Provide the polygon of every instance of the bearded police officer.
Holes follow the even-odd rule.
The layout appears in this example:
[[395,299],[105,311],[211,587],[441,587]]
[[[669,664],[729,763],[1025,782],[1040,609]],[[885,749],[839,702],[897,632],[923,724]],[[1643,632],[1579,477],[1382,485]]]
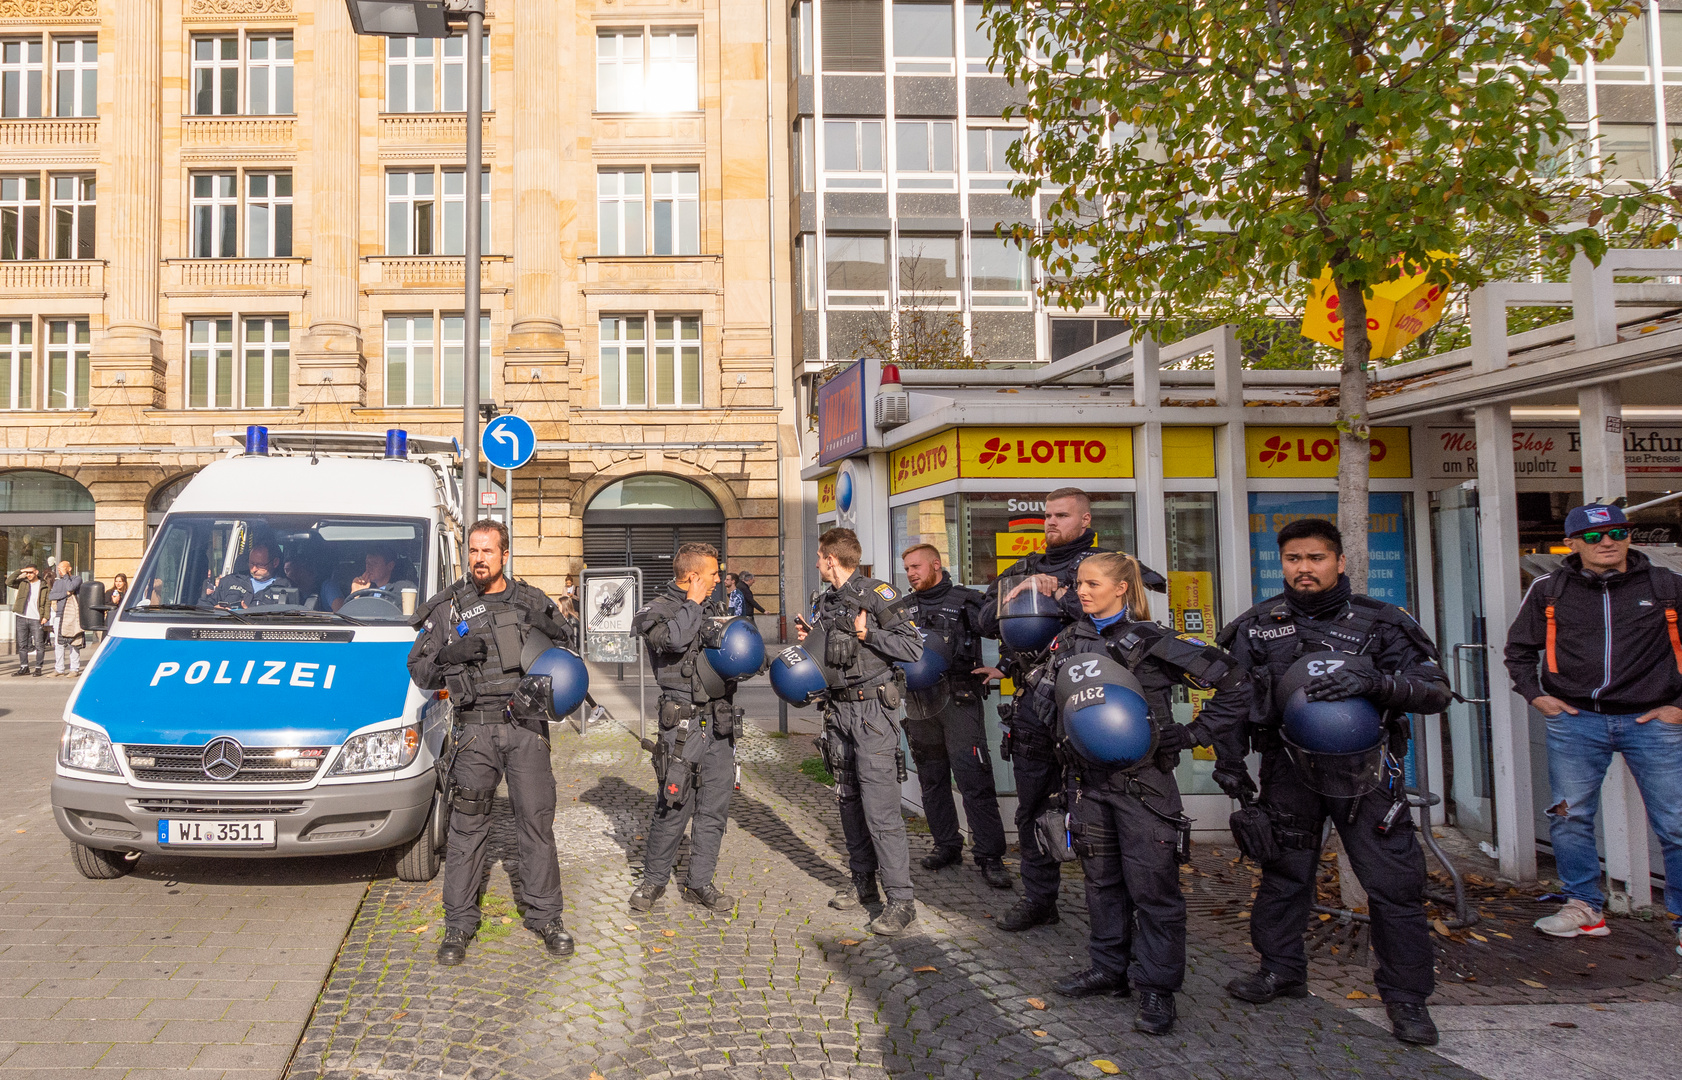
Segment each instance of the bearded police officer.
[[926,869],[935,870],[961,862],[963,842],[951,789],[955,776],[973,838],[973,858],[989,886],[1010,889],[1013,881],[1002,865],[1005,838],[984,727],[983,704],[986,686],[978,627],[983,594],[953,583],[934,545],[920,543],[901,554],[925,648],[917,665],[907,667],[906,732],[921,787],[924,810],[937,850],[920,861]]
[[408,659],[414,682],[424,689],[448,688],[456,712],[449,777],[453,788],[443,891],[446,925],[436,959],[443,965],[460,964],[479,925],[478,896],[485,869],[493,803],[499,780],[506,778],[515,819],[519,862],[518,889],[525,926],[542,936],[549,955],[559,958],[572,955],[575,943],[564,927],[558,859],[553,831],[557,796],[545,724],[521,724],[509,710],[531,660],[553,645],[568,645],[570,636],[548,596],[522,581],[511,581],[503,574],[509,547],[507,528],[498,521],[483,519],[470,526],[468,559],[470,575],[423,603],[414,620],[423,629]]
[[903,932],[916,917],[900,791],[905,774],[898,727],[892,717],[901,700],[901,677],[895,661],[918,661],[924,649],[908,601],[895,587],[858,572],[862,549],[853,530],[835,528],[819,537],[817,568],[823,581],[832,586],[815,599],[812,630],[800,625],[797,633],[826,672],[825,755],[837,780],[841,819],[848,848],[852,885],[839,891],[829,905],[839,910],[876,902],[878,875],[888,903],[868,927],[874,934],[891,935]]
[[[1015,820],[1021,849],[1021,870],[1025,896],[998,923],[1001,929],[1015,932],[1059,921],[1057,902],[1061,878],[1056,860],[1038,842],[1035,824],[1061,789],[1063,769],[1056,756],[1051,730],[1052,717],[1043,713],[1029,676],[1043,663],[1049,644],[1061,630],[1079,620],[1083,614],[1074,585],[1079,566],[1085,558],[1105,550],[1095,546],[1090,497],[1077,487],[1056,488],[1046,496],[1044,514],[1045,550],[1022,559],[1005,570],[990,586],[979,613],[979,632],[1001,640],[1001,666],[988,672],[993,677],[1013,679],[1016,697],[998,708],[1007,732],[1000,753],[1011,762],[1018,798]],[[1160,591],[1164,584],[1160,575],[1141,567],[1145,586]]]
[[706,627],[721,614],[712,595],[719,580],[719,553],[710,544],[682,544],[673,561],[675,580],[637,614],[632,625],[645,642],[660,691],[658,710],[659,732],[652,746],[660,790],[649,829],[642,880],[628,901],[633,910],[648,911],[663,894],[686,826],[692,822],[690,855],[682,899],[722,913],[734,908],[735,898],[719,891],[713,881],[734,785],[735,726],[743,714],[732,705],[735,681],[710,686],[702,653]]
[[[1434,645],[1407,612],[1352,591],[1344,572],[1341,535],[1333,523],[1301,518],[1277,533],[1286,591],[1257,605],[1226,627],[1218,639],[1250,674],[1250,687],[1219,692],[1204,712],[1216,730],[1232,730],[1228,718],[1241,718],[1261,759],[1260,807],[1271,824],[1271,834],[1240,844],[1263,865],[1251,920],[1252,943],[1261,956],[1260,971],[1227,984],[1232,996],[1257,1004],[1308,995],[1304,929],[1313,903],[1323,823],[1334,820],[1352,870],[1369,894],[1377,984],[1398,1040],[1434,1046],[1438,1035],[1425,1003],[1434,989],[1434,957],[1424,905],[1425,864],[1404,793],[1399,762],[1408,741],[1407,713],[1437,714],[1452,696]],[[1234,767],[1243,745],[1221,751],[1214,779],[1229,796],[1247,803],[1255,789],[1247,772]]]

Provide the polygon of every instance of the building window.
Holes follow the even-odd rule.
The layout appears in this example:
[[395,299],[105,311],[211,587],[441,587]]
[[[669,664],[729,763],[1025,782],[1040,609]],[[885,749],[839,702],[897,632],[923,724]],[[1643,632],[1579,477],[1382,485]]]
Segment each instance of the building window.
[[244,408],[285,407],[289,405],[289,345],[290,323],[287,317],[247,318],[245,322],[243,361]]
[[814,69],[813,0],[801,0],[793,7],[794,39],[798,44],[798,75],[813,75]]
[[989,62],[994,52],[984,5],[977,3],[966,3],[963,8],[965,31],[964,51],[967,71],[971,74],[1003,74],[991,70]]
[[[466,169],[444,169],[443,174],[443,195],[444,229],[442,255],[462,255],[466,253],[465,230],[466,204]],[[480,254],[489,253],[490,227],[490,169],[482,168],[480,190]]]
[[54,115],[61,117],[92,117],[97,115],[98,38],[55,38],[53,44]]
[[598,253],[602,255],[626,256],[645,254],[644,227],[645,205],[644,169],[606,169],[598,171]]
[[433,406],[434,320],[430,314],[387,316],[386,323],[385,403],[387,407]]
[[951,121],[899,121],[895,123],[896,187],[902,190],[956,190],[955,153],[955,123]]
[[286,35],[263,35],[247,37],[247,112],[256,115],[290,114],[294,112],[294,84],[293,39]]
[[700,372],[701,354],[700,316],[658,316],[655,321],[656,327],[654,355],[654,406],[693,407],[701,406]]
[[39,228],[41,208],[40,178],[35,175],[0,176],[0,261],[34,260],[39,257]]
[[246,253],[249,258],[291,257],[292,253],[292,177],[290,172],[270,173],[246,173],[247,195],[247,219]]
[[794,158],[795,172],[799,179],[800,191],[811,192],[816,190],[816,166],[815,142],[816,122],[811,118],[803,118],[796,121],[794,143]]
[[33,338],[34,320],[21,320],[0,320],[0,409],[25,410],[34,408],[33,387],[33,365],[34,361]]
[[95,177],[91,175],[55,175],[50,178],[52,200],[51,211],[54,259],[94,259],[96,211]]
[[[442,93],[443,112],[465,112],[467,108],[465,91],[466,81],[466,36],[456,35],[443,40]],[[491,110],[491,93],[490,36],[485,34],[481,39],[481,108],[486,111]]]
[[42,117],[42,90],[45,77],[44,52],[44,38],[12,38],[0,40],[0,117],[9,118]]
[[818,286],[821,271],[819,264],[817,238],[815,234],[806,233],[799,236],[797,240],[797,273],[799,277],[803,310],[816,313],[819,309]]
[[1029,265],[1027,253],[1012,240],[991,236],[976,235],[971,237],[970,271],[973,307],[1022,308],[1028,307]]
[[1608,180],[1654,180],[1658,175],[1655,142],[1655,127],[1650,124],[1602,123],[1599,127],[1599,144],[1603,175]]
[[905,74],[950,74],[953,70],[954,42],[953,8],[948,4],[895,2],[892,9],[894,41],[895,72]]
[[233,323],[231,318],[217,319],[195,319],[189,321],[187,369],[187,408],[233,408],[234,366]]
[[897,241],[898,294],[903,297],[914,298],[921,307],[957,307],[962,283],[959,264],[959,238],[955,236],[902,236]]
[[671,169],[655,168],[652,175],[653,247],[655,255],[699,255],[699,174],[697,169]]
[[237,253],[238,192],[235,172],[193,174],[191,181],[192,186],[193,258],[234,258]]
[[821,64],[824,72],[868,72],[879,73],[884,70],[883,17],[882,0],[825,0],[823,11]]
[[1664,72],[1664,82],[1682,82],[1682,11],[1670,12],[1661,11],[1659,17],[1659,35],[1660,57]]
[[241,217],[241,175],[234,172],[196,173],[191,175],[192,258],[238,258],[242,250],[245,258],[283,258],[292,256],[292,176],[290,172],[252,172],[244,173],[244,229],[243,246],[239,232]]
[[430,255],[435,253],[434,223],[436,206],[434,169],[418,170],[389,170],[388,175],[387,210],[387,254],[397,256]]
[[[442,336],[441,406],[459,406],[463,404],[465,379],[465,316],[461,314],[446,314],[441,318]],[[481,314],[480,331],[479,397],[481,402],[492,401],[491,378],[492,362],[490,316]]]
[[[386,110],[393,113],[466,112],[466,38],[461,34],[442,40],[441,48],[435,40],[422,38],[387,38]],[[487,34],[482,40],[481,84],[483,109],[491,110],[490,40]]]
[[[698,75],[697,32],[691,28],[632,28],[600,29],[597,34],[597,112],[677,112],[698,110]],[[643,45],[645,36],[649,42],[645,66]]]
[[883,122],[876,120],[825,120],[824,125],[824,184],[827,189],[883,190],[885,186],[883,167]]
[[[294,79],[293,42],[291,36],[260,32],[245,35],[234,33],[192,38],[192,111],[194,115],[265,115],[294,113]],[[243,111],[240,103],[242,76],[246,91]]]
[[1596,81],[1600,83],[1647,83],[1652,75],[1647,21],[1643,16],[1638,16],[1625,23],[1623,34],[1612,56],[1604,61],[1597,61],[1595,71]]
[[1128,329],[1128,322],[1122,319],[1104,318],[1052,318],[1050,322],[1052,345],[1052,361],[1059,360],[1123,333]]
[[969,189],[973,191],[1007,191],[1018,178],[1008,160],[1009,149],[1021,138],[1023,131],[1019,128],[990,128],[972,127],[967,130],[967,161],[969,173]]
[[884,304],[890,287],[886,236],[828,235],[825,239],[824,281],[828,307],[879,307]]
[[238,113],[239,57],[239,40],[236,34],[216,37],[197,37],[193,39],[193,111],[195,115],[229,115]]
[[90,339],[89,320],[52,320],[48,322],[46,409],[79,409],[88,407],[90,383]]
[[647,405],[646,386],[646,347],[645,318],[638,316],[605,316],[600,321],[600,375],[601,403],[603,408],[640,407]]

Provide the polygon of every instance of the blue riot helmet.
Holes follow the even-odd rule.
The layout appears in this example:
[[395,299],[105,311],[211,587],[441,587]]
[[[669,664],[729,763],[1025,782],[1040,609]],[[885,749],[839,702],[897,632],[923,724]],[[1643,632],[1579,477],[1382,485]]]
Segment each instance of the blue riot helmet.
[[1001,642],[1007,647],[1024,652],[1037,652],[1047,647],[1066,624],[1067,619],[1056,598],[1040,592],[1031,579],[1036,575],[1002,577],[998,583],[998,616]]
[[1065,736],[1080,756],[1098,764],[1128,768],[1150,759],[1157,746],[1156,730],[1141,684],[1131,671],[1107,654],[1082,654],[1071,657],[1058,674],[1055,691]]
[[828,684],[822,667],[814,658],[813,647],[821,656],[823,648],[822,634],[815,633],[807,637],[808,644],[793,645],[783,649],[772,659],[769,669],[769,677],[773,691],[781,700],[802,708],[827,689]]
[[758,674],[764,667],[766,652],[762,637],[752,619],[745,616],[735,616],[720,621],[719,625],[709,633],[701,653],[714,672],[726,680],[739,680]]
[[1305,688],[1314,679],[1347,665],[1372,668],[1372,660],[1368,656],[1323,651],[1300,657],[1279,680],[1276,699],[1284,701],[1281,734],[1289,758],[1309,789],[1331,798],[1356,798],[1378,787],[1382,781],[1385,752],[1385,727],[1383,713],[1367,698],[1350,698],[1338,701],[1308,701]]
[[919,659],[914,661],[894,661],[904,671],[907,689],[914,692],[927,690],[936,686],[951,668],[950,652],[951,644],[947,635],[918,628],[924,647]]
[[556,647],[545,650],[530,663],[510,703],[510,708],[515,718],[559,721],[577,709],[585,700],[588,692],[589,676],[584,662],[572,651]]

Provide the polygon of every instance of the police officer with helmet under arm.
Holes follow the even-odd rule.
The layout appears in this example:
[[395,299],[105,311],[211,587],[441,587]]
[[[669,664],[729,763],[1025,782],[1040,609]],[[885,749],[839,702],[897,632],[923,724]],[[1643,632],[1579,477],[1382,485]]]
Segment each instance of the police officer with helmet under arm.
[[935,870],[961,862],[963,841],[951,790],[955,775],[973,838],[973,856],[987,883],[994,888],[1011,889],[1013,880],[1002,865],[1005,837],[984,727],[983,704],[986,687],[978,626],[983,594],[954,584],[933,544],[917,544],[901,554],[925,647],[917,666],[907,668],[906,731],[922,792],[924,812],[937,850],[922,860],[925,869]]
[[570,631],[558,620],[556,607],[540,589],[504,576],[510,537],[503,523],[483,518],[469,527],[469,575],[423,603],[413,622],[421,631],[407,661],[415,684],[427,690],[448,688],[455,710],[452,754],[448,774],[453,787],[443,890],[446,924],[436,960],[443,965],[461,964],[479,924],[478,895],[485,871],[493,802],[499,780],[506,777],[514,816],[519,857],[518,891],[525,925],[541,936],[551,957],[571,956],[575,943],[564,927],[558,858],[553,831],[557,796],[545,723],[517,716],[510,706],[520,700],[527,669],[555,645],[570,645]]
[[878,935],[902,933],[916,917],[905,828],[900,808],[900,784],[905,774],[899,732],[892,715],[901,702],[901,675],[894,661],[918,661],[924,649],[908,601],[894,586],[859,573],[862,548],[853,530],[834,528],[819,536],[817,566],[821,579],[832,587],[816,597],[812,629],[799,624],[798,637],[824,669],[827,685],[823,744],[827,763],[836,778],[844,836],[848,845],[852,884],[833,897],[829,906],[841,910],[876,902],[878,874],[888,903],[867,928]]
[[659,732],[653,745],[655,771],[661,787],[648,833],[642,880],[627,902],[636,911],[648,911],[663,894],[686,826],[692,822],[690,858],[682,899],[721,913],[733,909],[736,899],[717,890],[713,881],[734,785],[734,743],[742,712],[733,706],[734,680],[710,687],[702,651],[707,627],[721,615],[712,596],[719,579],[719,556],[716,548],[701,542],[680,545],[673,562],[675,580],[634,616],[633,627],[646,644],[660,692],[658,708]]
[[[1272,827],[1260,837],[1240,835],[1240,846],[1261,864],[1263,872],[1251,917],[1252,943],[1261,956],[1260,971],[1227,984],[1230,995],[1256,1004],[1307,996],[1304,932],[1313,903],[1323,824],[1329,816],[1339,831],[1350,867],[1370,896],[1375,975],[1396,1039],[1434,1046],[1438,1033],[1425,1004],[1434,989],[1434,957],[1424,905],[1425,864],[1403,788],[1399,761],[1410,737],[1406,713],[1435,714],[1447,707],[1451,694],[1435,647],[1416,622],[1400,608],[1353,592],[1344,571],[1341,534],[1329,520],[1300,518],[1277,533],[1286,591],[1256,605],[1224,629],[1218,640],[1250,674],[1250,686],[1220,691],[1203,711],[1213,731],[1233,730],[1232,719],[1244,721],[1251,746],[1262,754],[1260,805]],[[1219,747],[1214,779],[1229,796],[1247,803],[1256,790],[1247,771],[1232,766],[1248,747]]]
[[[1049,717],[1041,712],[1029,677],[1044,661],[1047,647],[1059,631],[1081,619],[1083,613],[1074,586],[1079,565],[1088,557],[1106,550],[1095,546],[1090,496],[1079,488],[1067,487],[1050,491],[1044,503],[1045,549],[1011,565],[990,585],[979,615],[979,633],[1001,640],[1001,665],[988,673],[995,678],[1011,678],[1015,684],[1014,701],[999,705],[1000,720],[1007,728],[1000,754],[1011,762],[1018,798],[1015,820],[1019,837],[1024,897],[997,923],[1001,929],[1015,932],[1059,921],[1057,901],[1061,878],[1055,859],[1038,845],[1034,826],[1062,785],[1062,768],[1055,756]],[[1001,618],[1001,614],[1038,598],[1046,618]],[[1161,592],[1165,583],[1159,574],[1141,566],[1145,587]]]

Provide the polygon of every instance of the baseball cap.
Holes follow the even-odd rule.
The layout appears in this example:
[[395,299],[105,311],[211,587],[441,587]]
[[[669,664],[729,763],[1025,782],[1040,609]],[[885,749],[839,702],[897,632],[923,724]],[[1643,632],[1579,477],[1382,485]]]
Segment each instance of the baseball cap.
[[1627,519],[1622,509],[1618,507],[1599,504],[1589,504],[1572,508],[1568,513],[1565,520],[1565,534],[1570,537],[1589,530],[1627,524]]

